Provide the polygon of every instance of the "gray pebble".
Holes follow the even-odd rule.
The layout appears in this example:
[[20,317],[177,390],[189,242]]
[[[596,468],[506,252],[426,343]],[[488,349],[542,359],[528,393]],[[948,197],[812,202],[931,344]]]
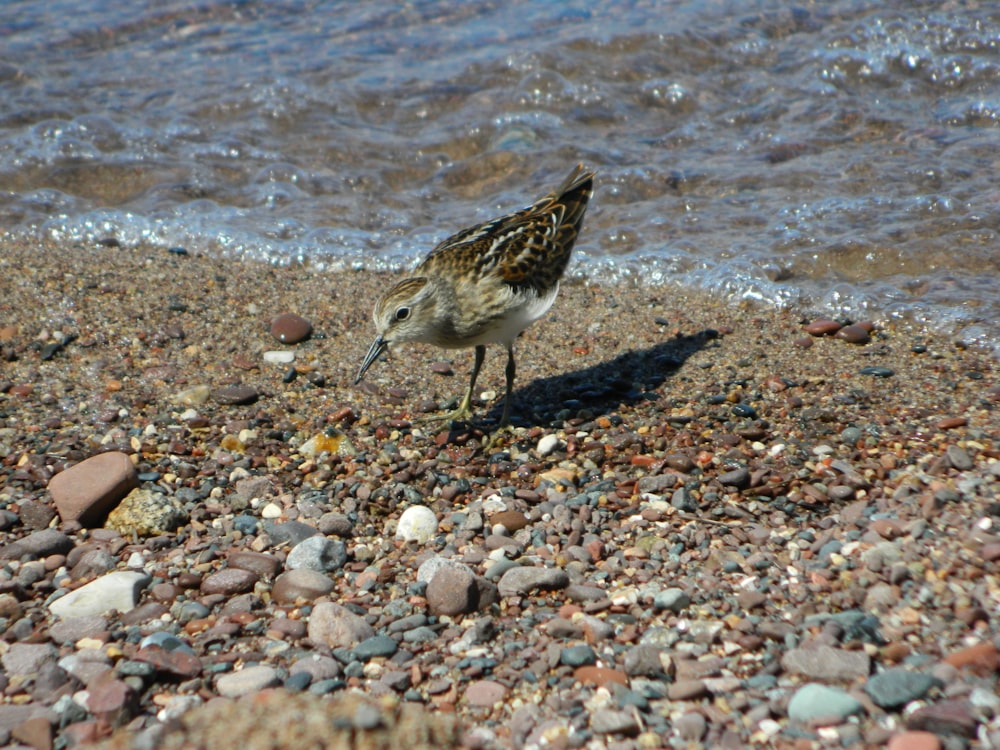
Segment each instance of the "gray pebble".
[[347,559],[346,547],[343,542],[326,538],[320,535],[315,535],[305,539],[291,549],[286,560],[286,567],[291,570],[306,569],[322,572],[338,570],[344,565]]
[[373,658],[393,656],[398,649],[398,645],[394,639],[386,635],[376,635],[361,642],[353,649],[355,658],[362,661],[368,661]]
[[691,599],[689,595],[682,589],[674,587],[659,592],[655,595],[653,603],[656,610],[668,610],[675,613],[679,613],[690,605]]
[[499,594],[504,597],[525,595],[538,590],[558,590],[566,588],[569,584],[569,576],[562,569],[518,566],[504,573],[499,582]]
[[893,668],[873,676],[864,686],[865,691],[877,706],[890,710],[899,708],[912,701],[922,698],[938,682],[934,677],[926,673],[914,672],[900,668]]
[[597,660],[596,653],[588,646],[582,645],[563,648],[560,652],[560,663],[572,667],[577,667],[595,664]]
[[842,689],[816,683],[810,683],[798,689],[788,704],[788,714],[789,718],[796,721],[807,722],[814,719],[829,718],[842,720],[852,715],[863,712],[862,704]]

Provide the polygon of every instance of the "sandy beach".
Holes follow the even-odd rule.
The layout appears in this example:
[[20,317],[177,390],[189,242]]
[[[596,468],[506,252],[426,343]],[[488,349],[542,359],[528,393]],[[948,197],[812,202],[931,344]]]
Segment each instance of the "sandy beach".
[[[988,747],[1000,745],[997,626],[1000,615],[1000,386],[992,357],[901,321],[876,321],[867,344],[804,331],[817,316],[729,304],[677,287],[567,280],[552,311],[518,340],[512,431],[484,450],[502,406],[504,353],[491,347],[479,380],[478,423],[454,429],[413,420],[452,406],[465,388],[473,355],[418,346],[392,352],[355,388],[353,378],[374,334],[370,308],[393,277],[209,258],[113,243],[45,249],[11,242],[1,247],[0,352],[0,444],[4,458],[0,494],[0,652],[3,662],[0,744],[40,748],[110,739],[115,747],[212,747],[213,726],[247,747],[397,747],[401,736],[438,746],[497,747]],[[104,452],[124,454],[136,473],[134,483],[180,514],[174,529],[104,528],[104,518],[121,497],[69,520],[50,482]],[[57,615],[49,607],[71,593],[120,571],[140,576],[129,611]],[[398,538],[404,511],[417,505],[431,509],[435,527],[424,542]],[[307,319],[311,337],[285,345],[270,330],[284,312]],[[367,695],[340,724],[308,720],[352,700],[353,690]],[[316,536],[317,561],[294,550]],[[292,718],[278,726],[263,719],[284,711]]]

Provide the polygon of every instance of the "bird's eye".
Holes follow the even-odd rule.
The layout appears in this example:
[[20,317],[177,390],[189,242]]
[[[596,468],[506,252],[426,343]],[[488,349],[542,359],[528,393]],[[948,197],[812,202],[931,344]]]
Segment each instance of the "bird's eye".
[[409,317],[411,312],[409,307],[404,306],[398,308],[395,313],[395,321],[405,321]]

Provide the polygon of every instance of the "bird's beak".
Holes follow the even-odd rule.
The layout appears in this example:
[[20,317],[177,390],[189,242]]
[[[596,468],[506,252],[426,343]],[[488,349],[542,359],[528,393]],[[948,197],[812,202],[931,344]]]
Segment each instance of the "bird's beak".
[[388,349],[388,342],[385,341],[382,336],[378,336],[372,344],[366,355],[357,375],[354,385],[360,383],[369,367],[377,360],[382,353]]

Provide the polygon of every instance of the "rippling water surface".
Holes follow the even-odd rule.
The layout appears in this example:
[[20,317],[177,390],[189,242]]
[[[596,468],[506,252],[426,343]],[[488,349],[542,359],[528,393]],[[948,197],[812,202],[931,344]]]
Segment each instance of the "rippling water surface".
[[976,2],[753,2],[749,0],[672,2],[318,2],[197,2],[174,0],[7,0],[0,13],[0,232],[75,242],[116,239],[278,262],[305,260],[318,266],[405,267],[453,230],[525,204],[554,185],[580,159],[599,169],[599,182],[573,272],[593,278],[634,276],[655,284],[672,277],[725,294],[852,316],[910,316],[1000,352],[1000,5]]

